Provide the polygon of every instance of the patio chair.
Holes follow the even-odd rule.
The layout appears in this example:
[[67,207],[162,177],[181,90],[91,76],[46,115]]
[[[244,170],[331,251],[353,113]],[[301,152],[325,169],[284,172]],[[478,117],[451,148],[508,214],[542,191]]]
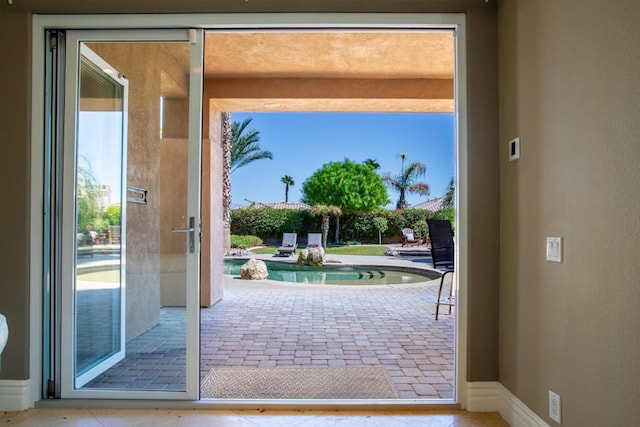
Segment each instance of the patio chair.
[[307,245],[307,249],[319,247],[322,247],[322,233],[310,233],[308,234]]
[[[450,315],[453,306],[455,306],[453,291],[454,285],[453,275],[455,271],[454,260],[455,256],[454,245],[453,232],[451,224],[448,220],[432,220],[427,220],[431,245],[432,264],[434,268],[443,271],[440,281],[438,295],[436,302],[435,320],[438,320],[439,308],[441,305],[448,306]],[[445,276],[451,272],[451,283],[448,297],[443,298],[442,294]]]
[[417,239],[414,237],[414,233],[412,229],[410,228],[404,228],[402,229],[403,239],[402,246],[418,246],[422,245],[422,239]]
[[297,246],[297,233],[283,233],[283,237],[281,246],[277,248],[279,255],[283,255],[289,256],[292,254],[294,254]]

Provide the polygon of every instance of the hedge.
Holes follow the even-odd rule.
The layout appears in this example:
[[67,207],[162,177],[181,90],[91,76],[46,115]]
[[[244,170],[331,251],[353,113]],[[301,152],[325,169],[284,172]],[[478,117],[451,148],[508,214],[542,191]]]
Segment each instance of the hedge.
[[[295,232],[300,235],[320,231],[321,218],[312,216],[308,210],[278,209],[267,207],[254,208],[246,207],[231,210],[231,233],[235,235],[248,235],[257,236],[265,241],[281,239],[282,234],[286,232]],[[454,209],[447,209],[436,212],[432,212],[421,209],[406,209],[397,211],[393,210],[380,210],[362,213],[351,213],[343,214],[340,218],[340,236],[343,241],[356,241],[364,243],[378,243],[378,231],[375,227],[373,218],[382,217],[387,220],[388,226],[382,237],[389,239],[400,237],[402,228],[408,227],[413,229],[417,234],[422,227],[426,230],[425,220],[430,218],[441,219],[449,219],[454,224]],[[335,235],[335,219],[331,217],[328,238],[331,243]]]

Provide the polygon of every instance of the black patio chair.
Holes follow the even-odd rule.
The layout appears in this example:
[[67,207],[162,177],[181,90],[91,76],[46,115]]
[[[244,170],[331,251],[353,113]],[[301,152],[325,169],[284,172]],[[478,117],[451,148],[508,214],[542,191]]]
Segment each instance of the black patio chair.
[[[438,319],[440,305],[449,306],[449,314],[451,314],[452,307],[455,306],[453,291],[454,284],[453,275],[455,268],[454,262],[455,256],[453,232],[451,224],[448,220],[437,220],[427,219],[431,248],[432,262],[434,268],[442,271],[437,300],[436,304],[435,319]],[[452,278],[448,297],[443,300],[442,294],[445,276],[451,272]]]

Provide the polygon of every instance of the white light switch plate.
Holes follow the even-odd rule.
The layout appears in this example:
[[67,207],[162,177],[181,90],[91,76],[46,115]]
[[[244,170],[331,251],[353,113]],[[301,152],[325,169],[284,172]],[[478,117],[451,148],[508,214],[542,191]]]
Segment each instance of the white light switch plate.
[[509,161],[514,161],[520,158],[520,138],[518,137],[509,141]]
[[555,236],[547,236],[546,255],[546,260],[553,262],[562,262],[562,238]]

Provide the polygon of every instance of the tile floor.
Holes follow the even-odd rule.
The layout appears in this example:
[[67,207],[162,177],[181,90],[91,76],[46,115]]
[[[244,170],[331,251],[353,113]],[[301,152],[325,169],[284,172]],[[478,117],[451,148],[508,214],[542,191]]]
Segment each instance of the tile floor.
[[287,411],[262,409],[250,410],[224,410],[188,409],[178,410],[156,409],[46,409],[42,408],[19,412],[8,412],[0,413],[0,423],[7,426],[38,427],[117,427],[121,426],[186,427],[192,426],[239,427],[410,427],[508,427],[507,423],[496,413],[470,413],[462,410],[428,411],[409,410],[405,411],[333,411],[291,410]]

